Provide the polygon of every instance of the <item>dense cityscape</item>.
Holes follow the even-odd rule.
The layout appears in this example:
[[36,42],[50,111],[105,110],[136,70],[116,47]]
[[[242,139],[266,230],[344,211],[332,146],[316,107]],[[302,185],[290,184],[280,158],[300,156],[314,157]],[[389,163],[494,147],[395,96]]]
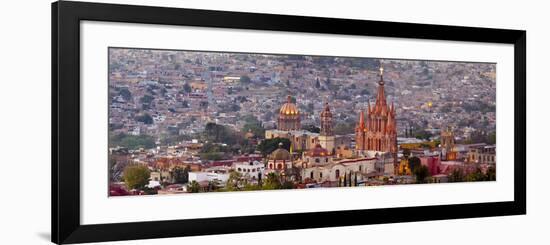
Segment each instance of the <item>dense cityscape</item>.
[[109,196],[232,191],[339,187],[496,180],[496,65],[491,63],[452,62],[296,55],[283,55],[109,48]]

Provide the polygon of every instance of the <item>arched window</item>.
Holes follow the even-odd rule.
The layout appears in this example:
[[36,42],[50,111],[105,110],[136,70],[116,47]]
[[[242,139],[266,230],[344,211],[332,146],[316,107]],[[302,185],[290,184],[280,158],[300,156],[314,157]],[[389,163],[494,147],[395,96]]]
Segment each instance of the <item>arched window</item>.
[[321,179],[323,176],[322,172],[321,171],[319,175]]
[[312,170],[310,173],[310,179],[313,179],[314,177],[314,173]]
[[362,171],[362,165],[359,165],[359,171]]
[[236,169],[240,172],[241,170],[241,168]]
[[278,164],[277,167],[277,169],[282,169],[282,164]]
[[338,168],[335,172],[335,178],[338,179],[339,179],[340,175],[340,171]]

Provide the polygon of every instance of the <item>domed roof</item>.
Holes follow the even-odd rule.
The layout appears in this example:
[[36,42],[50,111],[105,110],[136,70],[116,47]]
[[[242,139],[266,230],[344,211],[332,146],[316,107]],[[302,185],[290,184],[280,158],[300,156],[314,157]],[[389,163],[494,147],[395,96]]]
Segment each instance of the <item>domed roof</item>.
[[298,115],[299,113],[298,109],[294,103],[293,104],[290,96],[288,96],[287,99],[287,103],[283,104],[283,105],[281,108],[279,113],[282,115]]
[[290,152],[282,147],[283,143],[279,143],[279,148],[275,150],[269,155],[269,159],[272,160],[289,160],[291,159]]
[[329,150],[324,149],[320,144],[316,144],[314,148],[310,149],[307,154],[311,157],[323,157],[328,156],[330,155],[328,151]]

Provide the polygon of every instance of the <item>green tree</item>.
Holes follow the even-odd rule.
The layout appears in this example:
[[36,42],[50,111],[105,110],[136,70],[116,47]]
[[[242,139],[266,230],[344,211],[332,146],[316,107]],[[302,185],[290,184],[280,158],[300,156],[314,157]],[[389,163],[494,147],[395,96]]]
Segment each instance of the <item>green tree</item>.
[[151,104],[151,103],[154,99],[154,97],[150,95],[147,94],[145,95],[144,96],[140,98],[140,102],[143,104],[147,104],[147,105]]
[[190,168],[191,167],[187,166],[184,168],[178,166],[173,169],[174,182],[177,183],[184,184],[188,182],[188,174],[190,170]]
[[474,172],[470,173],[467,176],[466,174],[465,180],[468,181],[472,182],[475,181],[483,181],[487,180],[487,176],[484,174],[482,172],[480,168],[477,168]]
[[236,191],[240,190],[241,182],[242,175],[239,172],[235,171],[231,171],[228,179],[226,183],[226,187],[224,188],[228,191]]
[[249,191],[262,190],[262,187],[259,185],[255,185],[248,183],[244,185],[243,190],[245,191]]
[[454,169],[449,176],[449,182],[463,182],[464,180],[464,175],[462,171],[463,170],[458,169]]
[[277,138],[263,140],[258,146],[257,149],[265,156],[277,149],[279,147],[279,143],[283,143],[283,148],[289,150],[291,142],[287,139],[285,138],[281,138],[277,137]]
[[416,132],[415,131],[414,136],[415,138],[429,140],[432,135],[431,133],[425,130],[420,130]]
[[213,191],[217,191],[219,188],[219,184],[220,184],[218,180],[212,180],[208,182],[208,190],[209,192]]
[[487,170],[486,175],[486,180],[491,181],[495,181],[496,179],[496,168],[494,166],[490,166]]
[[429,170],[426,166],[422,165],[419,165],[421,166],[415,168],[413,173],[415,174],[416,178],[416,182],[419,183],[426,183],[426,179],[429,175]]
[[219,152],[210,152],[206,153],[201,153],[199,154],[201,159],[212,161],[222,160],[222,159],[226,158],[224,154]]
[[347,185],[348,180],[347,179],[347,175],[345,172],[344,174],[343,183],[345,188]]
[[320,133],[320,128],[314,125],[303,125],[302,128],[304,130],[306,130],[310,132],[316,133]]
[[187,192],[193,193],[197,193],[200,192],[200,184],[194,180],[190,182],[187,186]]
[[242,132],[246,132],[250,131],[256,136],[262,136],[265,134],[265,130],[262,126],[262,124],[255,116],[251,115],[247,115],[243,117],[243,121],[245,121],[245,123],[242,129]]
[[123,176],[124,182],[128,189],[141,189],[145,187],[148,183],[150,177],[150,173],[149,169],[145,166],[141,165],[129,165],[124,169]]
[[127,148],[133,150],[141,148],[149,149],[155,147],[155,140],[151,136],[145,135],[139,135],[137,136],[133,135],[129,135],[122,133],[109,136],[109,146],[114,147],[118,146]]
[[205,129],[202,135],[205,141],[223,143],[231,145],[243,140],[244,140],[243,136],[238,133],[230,128],[226,126],[208,122],[205,126]]
[[279,189],[294,189],[295,187],[293,183],[294,182],[289,181],[285,181],[280,185]]
[[279,180],[279,176],[275,173],[269,173],[267,176],[265,181],[264,182],[263,189],[268,190],[279,189],[281,185],[280,181]]
[[492,132],[487,135],[486,143],[489,144],[496,144],[496,132]]
[[251,83],[251,78],[246,75],[242,76],[241,76],[239,80],[240,82],[240,83],[244,84],[248,84]]
[[153,123],[153,119],[148,113],[144,113],[144,114],[136,116],[135,120],[139,122],[141,122],[145,124],[151,124]]
[[184,83],[183,87],[183,91],[186,93],[191,93],[192,91],[192,89],[190,85],[186,82],[187,83]]
[[411,157],[409,160],[409,168],[414,174],[415,169],[416,169],[421,166],[421,160],[417,157]]
[[124,88],[120,89],[119,93],[125,101],[130,101],[132,99],[132,95],[130,91],[129,92],[128,88]]

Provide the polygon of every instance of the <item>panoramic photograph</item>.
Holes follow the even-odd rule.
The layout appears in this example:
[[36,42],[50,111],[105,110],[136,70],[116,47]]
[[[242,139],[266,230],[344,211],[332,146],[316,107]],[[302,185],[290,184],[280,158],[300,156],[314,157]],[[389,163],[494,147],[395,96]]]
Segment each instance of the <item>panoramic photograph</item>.
[[206,51],[146,49],[110,47],[108,51],[109,74],[108,149],[109,196],[151,195],[292,189],[362,187],[387,185],[430,184],[489,181],[496,181],[496,64],[492,63],[303,55],[218,52]]

